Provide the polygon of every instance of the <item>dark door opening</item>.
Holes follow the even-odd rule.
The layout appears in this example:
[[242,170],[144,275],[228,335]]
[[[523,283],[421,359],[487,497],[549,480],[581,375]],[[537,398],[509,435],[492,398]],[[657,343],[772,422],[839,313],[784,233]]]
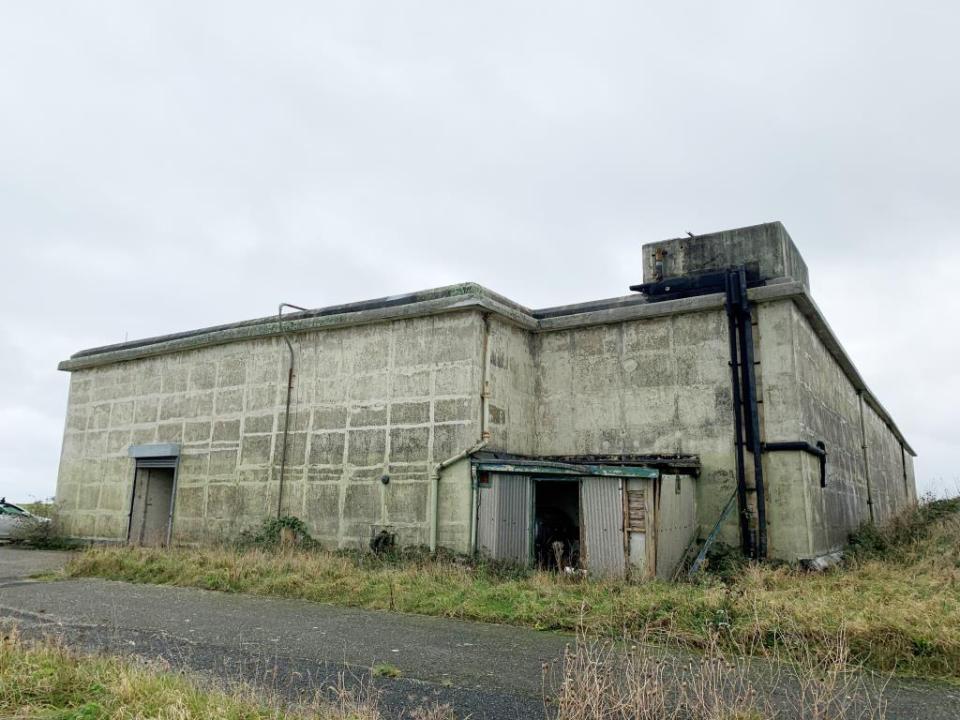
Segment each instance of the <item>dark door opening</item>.
[[153,546],[166,545],[169,535],[174,486],[174,468],[146,468],[140,467],[136,469],[128,540],[131,544]]
[[566,567],[578,568],[580,561],[581,533],[580,526],[580,480],[545,480],[539,479],[534,482],[535,495],[534,502],[534,552],[538,568],[562,571]]

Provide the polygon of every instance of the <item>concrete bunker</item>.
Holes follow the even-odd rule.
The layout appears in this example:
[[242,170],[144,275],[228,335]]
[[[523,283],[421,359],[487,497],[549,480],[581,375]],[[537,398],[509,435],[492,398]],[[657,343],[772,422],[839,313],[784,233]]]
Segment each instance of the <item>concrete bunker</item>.
[[[226,541],[274,516],[300,516],[323,546],[368,549],[372,530],[387,529],[400,545],[424,545],[467,554],[478,551],[529,565],[579,567],[589,572],[668,577],[694,536],[740,547],[751,557],[806,561],[842,550],[849,532],[866,520],[882,521],[916,500],[911,447],[855,368],[810,295],[807,266],[780,222],[644,245],[641,293],[534,310],[472,283],[283,314],[80,351],[59,366],[72,373],[57,493],[67,534],[92,541],[197,544]],[[487,460],[511,463],[520,469],[476,471]],[[697,473],[684,473],[678,459],[696,457]],[[673,466],[650,461],[671,456]]]
[[694,473],[668,474],[655,467],[618,464],[603,465],[522,458],[489,457],[479,453],[473,460],[473,473],[477,480],[476,523],[477,553],[490,559],[563,572],[582,571],[594,577],[670,578],[695,541],[698,530]]

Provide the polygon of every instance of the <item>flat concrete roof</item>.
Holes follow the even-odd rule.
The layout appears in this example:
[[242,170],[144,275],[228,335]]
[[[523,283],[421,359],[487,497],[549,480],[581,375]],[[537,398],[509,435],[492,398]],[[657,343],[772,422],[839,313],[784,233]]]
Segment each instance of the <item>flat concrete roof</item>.
[[[717,309],[724,306],[724,293],[717,293],[650,303],[645,296],[636,294],[577,304],[540,309],[530,309],[476,283],[462,283],[418,292],[283,314],[282,330],[276,315],[82,350],[58,364],[58,370],[71,371],[253,339],[369,324],[469,310],[480,310],[493,313],[531,332],[547,332]],[[792,299],[856,389],[881,418],[911,455],[917,455],[866,384],[802,282],[783,278],[749,290],[750,300],[759,303],[783,299]]]

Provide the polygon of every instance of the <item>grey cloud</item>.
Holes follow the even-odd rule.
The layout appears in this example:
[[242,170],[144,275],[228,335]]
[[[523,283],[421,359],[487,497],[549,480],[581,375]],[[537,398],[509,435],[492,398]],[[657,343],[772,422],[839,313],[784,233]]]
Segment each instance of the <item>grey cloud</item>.
[[41,3],[6,5],[0,13],[0,212],[3,372],[0,381],[0,494],[44,496],[53,492],[68,378],[54,370],[57,361],[82,347],[267,314],[282,300],[318,306],[470,279],[536,307],[621,294],[640,277],[639,245],[653,239],[783,219],[810,264],[814,294],[869,381],[921,454],[917,467],[921,488],[954,488],[960,378],[952,273],[960,269],[957,252],[960,97],[953,76],[960,59],[955,38],[960,12],[939,2],[879,8],[875,3],[574,4],[570,3],[396,4],[374,3]]

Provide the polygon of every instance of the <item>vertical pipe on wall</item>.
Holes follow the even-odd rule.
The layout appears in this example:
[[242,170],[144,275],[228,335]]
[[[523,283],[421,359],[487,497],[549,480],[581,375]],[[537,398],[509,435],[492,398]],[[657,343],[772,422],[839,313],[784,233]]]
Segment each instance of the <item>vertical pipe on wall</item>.
[[469,531],[469,551],[471,555],[476,552],[476,547],[478,531],[479,500],[479,478],[476,465],[471,463],[470,475],[471,487],[471,507]]
[[864,407],[863,390],[858,390],[859,409],[861,438],[861,444],[867,493],[867,504],[871,523],[875,522],[872,494],[868,448],[865,427]]
[[734,413],[735,451],[737,486],[736,495],[738,502],[741,543],[743,554],[750,557],[753,553],[752,540],[750,533],[749,512],[747,503],[743,438],[742,403],[739,376],[739,364],[737,342],[737,326],[734,288],[732,284],[733,276],[728,272],[726,280],[726,308],[728,319],[728,328],[732,395]]
[[431,475],[432,490],[430,496],[430,550],[435,551],[437,547],[438,527],[438,506],[439,482],[442,471],[454,463],[467,458],[487,446],[487,440],[481,440],[473,446],[437,464]]
[[[480,441],[484,446],[489,442],[490,434],[488,427],[489,380],[490,354],[490,313],[483,313],[482,318],[483,323],[482,356],[480,411]],[[475,468],[471,468],[471,510],[470,554],[476,553],[477,534],[476,529],[478,511],[479,493],[478,478]]]
[[762,465],[762,446],[760,434],[758,399],[757,395],[751,309],[747,293],[746,268],[740,267],[737,272],[738,294],[741,310],[739,314],[741,363],[741,371],[743,378],[744,404],[747,417],[747,438],[753,458],[755,491],[756,495],[758,532],[757,555],[758,559],[765,559],[767,555],[767,534],[765,510],[765,488]]
[[[740,526],[743,552],[749,557],[764,559],[767,554],[767,537],[761,439],[756,381],[751,308],[747,292],[746,268],[742,267],[727,270],[725,281],[726,303],[728,321],[731,379],[734,406],[735,434],[735,453],[737,476],[737,495],[740,507]],[[751,532],[747,494],[744,449],[748,445],[752,455],[757,516],[756,542]]]
[[900,443],[902,467],[903,478],[905,497],[907,504],[909,504],[911,499],[910,497],[908,476],[906,462],[906,452],[902,443]]
[[281,518],[282,508],[283,488],[286,462],[290,407],[293,384],[295,355],[293,347],[288,335],[283,329],[282,316],[284,307],[304,311],[308,309],[287,303],[279,303],[277,316],[278,328],[288,348],[289,354],[289,360],[285,407],[284,424],[282,433],[281,462],[279,474],[278,495],[276,511],[276,517]]

